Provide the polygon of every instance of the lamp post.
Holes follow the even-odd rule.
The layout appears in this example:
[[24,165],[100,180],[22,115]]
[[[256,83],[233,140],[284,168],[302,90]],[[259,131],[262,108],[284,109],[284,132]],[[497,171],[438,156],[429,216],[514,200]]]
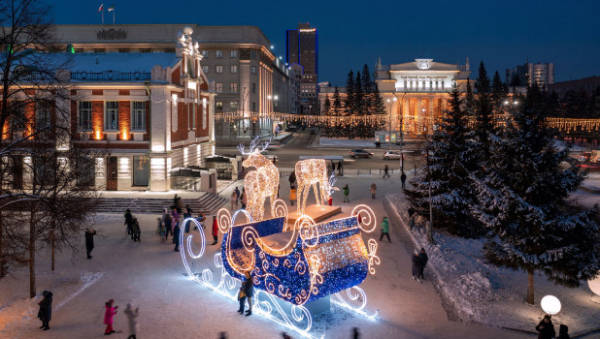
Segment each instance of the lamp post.
[[[400,162],[401,170],[400,174],[401,176],[404,171],[404,161],[403,146],[404,142],[403,137],[403,102],[404,98],[407,93],[408,92],[404,92],[403,96],[401,97],[400,104],[400,125],[399,127],[401,139],[400,148]],[[394,92],[394,96],[395,96],[397,101],[397,96]]]
[[391,147],[391,137],[392,113],[391,115],[392,111],[393,102],[396,102],[398,98],[394,97],[393,100],[388,98],[387,100],[386,100],[389,105],[390,103],[389,112],[388,131],[388,151]]

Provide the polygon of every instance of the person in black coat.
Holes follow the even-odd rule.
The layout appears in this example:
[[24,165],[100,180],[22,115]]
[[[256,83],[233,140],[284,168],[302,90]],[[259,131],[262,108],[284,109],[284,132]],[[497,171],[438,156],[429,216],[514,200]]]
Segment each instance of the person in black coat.
[[96,236],[96,231],[88,228],[85,233],[86,247],[87,258],[90,259],[92,258],[91,253],[94,247],[94,242],[93,238],[95,234]]
[[568,333],[568,326],[561,324],[559,328],[559,337],[558,335],[557,339],[569,339],[571,338],[569,334]]
[[419,255],[419,256],[421,260],[421,264],[422,264],[420,272],[419,277],[424,280],[424,270],[428,261],[428,257],[426,253],[424,248],[421,248]]
[[539,332],[539,339],[552,339],[554,338],[556,334],[550,315],[545,315],[542,321],[537,325],[535,329]]
[[180,229],[179,224],[176,224],[174,228],[173,235],[173,244],[175,244],[175,248],[174,250],[175,252],[179,252],[179,243]]
[[132,226],[133,220],[133,216],[131,213],[130,209],[127,209],[124,215],[125,221],[124,223],[127,227],[127,234],[130,235],[133,240]]
[[38,314],[38,318],[42,321],[42,325],[39,329],[49,330],[49,321],[51,320],[52,306],[52,300],[53,294],[49,291],[43,291],[42,294],[44,298],[42,300],[39,304],[40,308]]
[[238,311],[242,315],[244,312],[245,304],[245,300],[248,299],[249,308],[246,312],[246,316],[252,315],[252,306],[253,288],[254,282],[253,284],[253,279],[248,271],[245,273],[246,279],[242,284],[241,288],[240,293],[239,303],[240,307]]
[[420,280],[419,276],[421,272],[423,265],[422,261],[419,255],[420,254],[419,250],[415,249],[414,254],[412,258],[412,279],[417,281],[420,282]]

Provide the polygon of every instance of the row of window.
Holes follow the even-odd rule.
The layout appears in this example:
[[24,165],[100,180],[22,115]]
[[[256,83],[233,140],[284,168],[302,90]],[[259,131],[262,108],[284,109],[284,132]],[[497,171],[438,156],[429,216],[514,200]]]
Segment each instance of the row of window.
[[[230,74],[237,74],[238,72],[238,66],[236,65],[231,65],[230,68]],[[223,72],[223,66],[221,65],[216,65],[215,68],[215,73],[218,74],[222,74]],[[204,65],[206,66],[202,66],[202,69],[205,74],[208,74],[210,70],[210,66]],[[256,67],[252,65],[252,74],[256,74]]]
[[[215,50],[215,54],[214,57],[217,58],[223,58],[223,51],[221,50]],[[230,58],[238,58],[238,50],[230,50]],[[207,50],[202,50],[201,53],[203,57],[208,58],[209,56],[209,51]],[[256,60],[257,56],[257,55],[255,50],[251,50],[251,58]]]
[[[230,85],[229,89],[229,93],[238,93],[238,83],[235,82],[231,82]],[[224,84],[220,82],[216,82],[216,87],[215,89],[217,93],[224,93]],[[251,93],[256,93],[256,83],[252,83]]]
[[[131,101],[131,130],[136,131],[146,131],[146,102],[140,101]],[[118,131],[119,127],[119,101],[106,101],[104,105],[104,131]],[[78,101],[78,129],[80,130],[87,131],[92,130],[92,101]]]
[[[442,90],[445,88],[445,84],[444,80],[438,81],[437,79],[435,82],[431,80],[428,82],[426,80],[420,81],[410,80],[404,80],[404,88],[413,89],[417,90],[416,89],[420,88],[422,90],[426,90],[424,89],[428,88],[430,90]],[[427,82],[430,85],[427,87]]]

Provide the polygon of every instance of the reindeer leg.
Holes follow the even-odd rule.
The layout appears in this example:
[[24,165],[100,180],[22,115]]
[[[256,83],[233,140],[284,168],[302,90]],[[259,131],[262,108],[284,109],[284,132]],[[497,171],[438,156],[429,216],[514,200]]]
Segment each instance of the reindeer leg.
[[315,196],[316,204],[316,205],[320,206],[321,204],[319,196],[318,185],[319,184],[315,183],[311,186],[313,187],[313,192]]

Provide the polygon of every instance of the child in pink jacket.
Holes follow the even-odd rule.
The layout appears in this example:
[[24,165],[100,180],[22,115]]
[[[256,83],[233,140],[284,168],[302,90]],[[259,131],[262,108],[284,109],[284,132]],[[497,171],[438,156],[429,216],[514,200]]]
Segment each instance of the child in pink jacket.
[[114,301],[115,300],[111,299],[105,304],[106,312],[105,310],[104,322],[107,326],[104,335],[109,335],[113,333],[115,333],[112,326],[113,322],[113,318],[117,311],[118,306],[113,306]]

